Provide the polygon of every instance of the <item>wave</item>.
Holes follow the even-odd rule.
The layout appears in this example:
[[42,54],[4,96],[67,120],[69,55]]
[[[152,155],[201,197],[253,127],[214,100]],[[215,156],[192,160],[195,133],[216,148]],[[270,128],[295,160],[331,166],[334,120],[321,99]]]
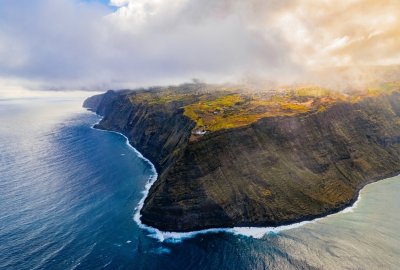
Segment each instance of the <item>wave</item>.
[[162,231],[156,228],[147,225],[141,222],[141,210],[148,195],[151,187],[158,178],[158,174],[153,163],[129,143],[129,139],[123,134],[119,132],[100,129],[96,129],[94,126],[99,123],[103,119],[101,119],[90,128],[101,131],[109,132],[121,135],[126,141],[127,146],[134,151],[136,155],[150,165],[152,173],[153,173],[149,178],[142,193],[143,195],[135,209],[134,220],[141,229],[146,230],[149,234],[147,235],[161,242],[179,243],[186,239],[192,238],[199,235],[214,233],[227,233],[260,239],[267,234],[275,234],[284,231],[301,227],[305,225],[317,222],[327,217],[344,213],[351,213],[356,208],[361,197],[359,192],[357,199],[352,205],[338,212],[308,221],[304,221],[296,223],[274,227],[244,227],[222,228],[214,228],[188,232],[174,232]]

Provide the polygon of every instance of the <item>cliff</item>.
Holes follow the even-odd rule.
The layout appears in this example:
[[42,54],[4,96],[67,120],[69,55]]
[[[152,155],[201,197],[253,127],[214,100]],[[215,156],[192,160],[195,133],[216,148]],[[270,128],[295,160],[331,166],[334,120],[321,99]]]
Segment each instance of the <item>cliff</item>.
[[[360,99],[356,102],[338,100],[325,108],[260,118],[238,127],[216,130],[194,138],[193,131],[196,127],[196,122],[185,114],[185,106],[199,102],[203,98],[193,86],[190,91],[183,86],[173,91],[189,91],[183,98],[167,100],[152,102],[141,97],[148,95],[152,97],[161,90],[109,92],[86,100],[84,106],[104,116],[97,128],[117,131],[126,135],[132,145],[153,162],[159,174],[159,178],[151,188],[141,212],[144,223],[166,231],[189,231],[208,228],[242,226],[274,226],[308,220],[338,211],[350,205],[356,200],[359,190],[368,183],[400,173],[400,93],[396,91]],[[234,106],[242,106],[237,102]]]

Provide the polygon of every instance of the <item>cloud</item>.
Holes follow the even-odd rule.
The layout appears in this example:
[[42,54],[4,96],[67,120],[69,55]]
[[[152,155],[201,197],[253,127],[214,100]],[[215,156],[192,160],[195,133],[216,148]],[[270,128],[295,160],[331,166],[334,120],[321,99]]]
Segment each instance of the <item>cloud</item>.
[[0,76],[5,77],[13,77],[36,80],[46,82],[62,82],[79,78],[86,76],[92,72],[93,64],[96,64],[101,53],[98,49],[98,42],[102,40],[100,22],[107,12],[101,5],[91,5],[65,0],[58,0],[54,1],[48,0],[30,1],[22,0],[20,1],[2,1],[0,12],[0,58],[4,60],[0,65]]
[[400,14],[400,2],[395,0],[372,1],[368,0],[352,0],[350,1],[320,1],[310,4],[306,1],[300,1],[293,9],[284,11],[283,17],[294,24],[292,29],[287,29],[288,24],[281,24],[289,42],[290,40],[291,32],[300,33],[299,37],[293,40],[293,51],[299,53],[299,60],[311,65],[361,65],[390,64],[399,63],[399,51],[400,39],[399,30],[400,22],[398,18]]
[[232,81],[248,77],[255,77],[269,80],[290,81],[302,78],[310,71],[333,66],[356,65],[400,64],[400,2],[396,0],[373,1],[369,0],[330,1],[292,0],[251,0],[247,1],[231,0],[111,0],[109,4],[115,7],[115,12],[100,4],[75,0],[2,0],[0,7],[0,79],[19,80],[28,86],[39,88],[77,88],[100,89],[186,82],[194,77],[213,82]]

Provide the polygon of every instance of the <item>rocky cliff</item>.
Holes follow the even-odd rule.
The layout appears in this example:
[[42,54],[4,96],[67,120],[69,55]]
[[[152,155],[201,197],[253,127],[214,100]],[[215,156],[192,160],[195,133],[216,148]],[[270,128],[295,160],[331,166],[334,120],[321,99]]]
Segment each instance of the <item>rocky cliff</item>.
[[245,126],[221,130],[209,133],[196,140],[190,139],[196,123],[184,115],[182,107],[196,100],[196,96],[175,101],[150,103],[137,99],[147,91],[134,92],[128,91],[116,92],[110,91],[102,95],[86,99],[84,106],[104,116],[97,128],[118,131],[126,135],[132,145],[152,161],[159,173],[159,178],[151,188],[141,212],[143,223],[168,231],[189,231],[208,228],[242,226],[274,226],[312,219],[341,210],[354,202],[360,189],[368,183],[400,173],[400,94],[396,92],[363,99],[357,102],[338,102],[323,110],[288,116],[265,117]]

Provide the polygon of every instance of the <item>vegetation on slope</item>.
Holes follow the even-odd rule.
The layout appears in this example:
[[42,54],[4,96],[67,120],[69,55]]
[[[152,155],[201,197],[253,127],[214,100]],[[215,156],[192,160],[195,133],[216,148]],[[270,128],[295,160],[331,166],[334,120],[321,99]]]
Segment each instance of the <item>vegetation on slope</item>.
[[341,92],[317,86],[297,86],[280,88],[267,91],[252,91],[244,86],[214,86],[199,84],[162,88],[153,88],[136,92],[129,97],[132,103],[145,103],[152,106],[163,106],[171,102],[180,102],[184,111],[184,115],[193,120],[197,124],[193,131],[192,140],[196,140],[200,136],[208,132],[214,132],[220,130],[240,127],[249,125],[262,118],[281,116],[292,116],[301,114],[325,111],[329,107],[339,102],[356,103],[367,97],[374,97],[383,94],[389,94],[400,89],[400,82],[392,82],[378,84],[361,91]]
[[[104,118],[96,127],[121,132],[129,138],[130,143],[154,163],[159,174],[158,180],[151,188],[142,209],[142,222],[166,231],[187,231],[218,227],[249,226],[274,226],[306,220],[338,211],[355,201],[358,190],[369,182],[384,178],[399,172],[400,156],[400,138],[399,115],[400,85],[396,83],[385,83],[362,90],[349,92],[337,92],[317,87],[295,87],[281,88],[276,91],[255,92],[243,87],[221,87],[209,85],[192,85],[134,91],[107,92],[102,100],[93,99],[91,103]],[[228,127],[226,119],[233,122],[232,127],[248,125],[242,128],[229,130],[210,136],[193,133],[201,127],[208,132]],[[283,115],[293,115],[289,117],[267,117]]]

